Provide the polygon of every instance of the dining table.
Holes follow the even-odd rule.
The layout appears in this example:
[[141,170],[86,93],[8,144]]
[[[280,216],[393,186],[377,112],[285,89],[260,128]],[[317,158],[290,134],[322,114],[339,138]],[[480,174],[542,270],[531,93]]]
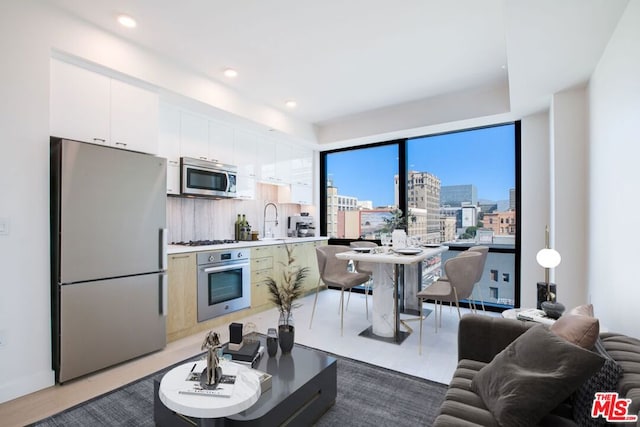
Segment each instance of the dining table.
[[[384,247],[372,248],[360,248],[336,254],[337,259],[366,262],[373,264],[373,289],[372,322],[371,326],[361,332],[360,336],[376,339],[397,344],[401,344],[410,334],[410,330],[406,331],[401,331],[400,310],[399,277],[403,267],[417,264],[429,258],[436,256],[448,250],[448,246],[440,245],[435,245],[426,247],[406,248],[397,248],[393,249]],[[421,276],[414,279],[421,280]],[[418,292],[421,286],[417,286]]]

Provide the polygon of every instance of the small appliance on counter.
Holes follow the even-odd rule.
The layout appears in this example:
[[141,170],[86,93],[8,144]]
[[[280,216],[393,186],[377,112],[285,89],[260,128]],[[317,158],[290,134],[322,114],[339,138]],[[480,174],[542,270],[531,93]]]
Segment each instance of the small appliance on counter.
[[313,217],[303,214],[299,215],[295,215],[288,218],[288,237],[311,237],[315,236],[315,230],[314,221]]

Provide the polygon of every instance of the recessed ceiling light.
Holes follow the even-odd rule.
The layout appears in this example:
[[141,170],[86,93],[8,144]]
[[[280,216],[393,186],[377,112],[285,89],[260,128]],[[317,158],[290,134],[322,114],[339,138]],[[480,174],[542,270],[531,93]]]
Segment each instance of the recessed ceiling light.
[[123,26],[127,28],[134,28],[138,25],[137,24],[134,18],[130,16],[125,14],[122,14],[117,17],[118,22]]
[[285,102],[285,106],[289,108],[295,108],[297,105],[296,101],[292,100],[288,100]]
[[224,71],[224,74],[226,77],[233,78],[237,77],[238,73],[235,69],[230,68],[226,68]]

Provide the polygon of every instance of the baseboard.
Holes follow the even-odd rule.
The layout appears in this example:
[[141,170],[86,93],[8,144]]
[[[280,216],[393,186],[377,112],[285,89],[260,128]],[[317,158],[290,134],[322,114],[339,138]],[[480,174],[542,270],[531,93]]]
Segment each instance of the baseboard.
[[30,375],[25,375],[14,379],[10,382],[5,382],[0,385],[0,404],[40,390],[55,385],[55,372],[50,369],[46,369],[36,372],[25,371]]

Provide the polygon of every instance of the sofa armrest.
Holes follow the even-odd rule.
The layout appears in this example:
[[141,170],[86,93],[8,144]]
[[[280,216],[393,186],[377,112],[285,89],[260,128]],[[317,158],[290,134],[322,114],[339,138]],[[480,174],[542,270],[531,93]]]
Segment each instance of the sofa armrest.
[[509,319],[472,314],[467,314],[460,319],[458,338],[458,360],[469,359],[488,363],[501,351],[520,335],[533,326],[538,324],[534,322],[526,322],[514,319]]

